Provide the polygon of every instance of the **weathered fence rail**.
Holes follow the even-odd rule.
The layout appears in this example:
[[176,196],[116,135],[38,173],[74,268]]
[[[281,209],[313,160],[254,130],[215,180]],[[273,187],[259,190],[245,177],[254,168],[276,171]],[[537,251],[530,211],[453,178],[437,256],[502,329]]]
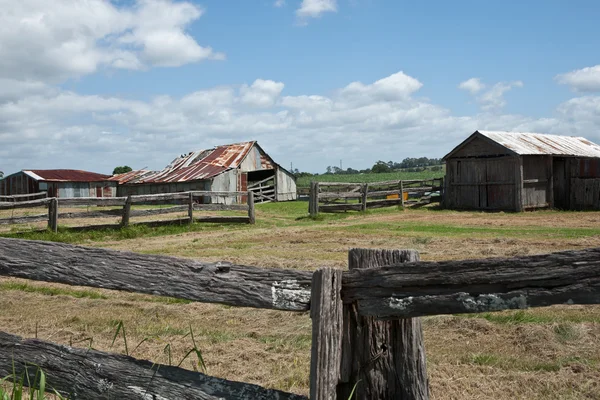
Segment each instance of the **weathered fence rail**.
[[47,198],[47,192],[39,192],[37,193],[26,194],[12,195],[0,195],[0,202],[20,202],[30,200],[34,200],[43,198]]
[[[319,269],[313,273],[307,271],[261,268],[222,262],[211,263],[165,256],[154,256],[56,243],[0,238],[0,275],[36,280],[168,296],[203,302],[292,311],[310,311],[313,322],[313,337],[311,354],[311,399],[345,400],[356,384],[356,399],[429,399],[429,394],[420,316],[453,313],[476,313],[562,304],[600,304],[600,248],[521,257],[439,262],[419,262],[417,251],[364,250],[356,249],[349,252],[349,270]],[[203,375],[162,366],[161,384],[144,386],[152,364],[127,357],[93,351],[90,360],[105,360],[97,371],[86,367],[85,383],[60,372],[70,370],[79,351],[44,342],[27,340],[0,333],[0,372],[12,370],[13,360],[7,354],[18,354],[15,360],[21,369],[25,362],[37,363],[47,370],[49,384],[66,393],[77,389],[81,398],[103,399],[110,395],[125,399],[170,398],[164,388],[178,389],[181,382],[193,382],[192,389],[204,394],[195,398],[244,398],[239,393],[250,394],[250,398],[281,399],[302,397],[264,389],[207,377]],[[105,381],[104,389],[115,392],[100,394],[86,383]],[[120,371],[137,371],[126,378]],[[139,393],[131,388],[145,388],[146,393]]]
[[[80,227],[75,227],[71,229],[92,229],[129,226],[131,217],[144,217],[188,211],[188,218],[174,218],[166,220],[138,222],[134,223],[155,226],[170,224],[181,224],[197,222],[228,223],[255,223],[254,193],[240,191],[228,192],[192,191],[187,192],[105,198],[88,197],[72,198],[46,198],[16,202],[0,202],[0,210],[10,210],[30,208],[48,207],[48,213],[28,216],[13,216],[0,219],[0,225],[9,224],[17,224],[48,221],[48,228],[56,232],[58,228],[58,220],[76,218],[80,219],[117,217],[121,219],[120,224],[95,225]],[[248,216],[194,216],[194,211],[246,211]],[[81,206],[91,206],[122,207],[122,209],[97,209],[92,211],[88,210],[83,212],[59,212],[60,207],[78,207]],[[228,197],[233,197],[246,200],[246,204],[223,204],[219,203],[207,204],[202,203],[208,198],[212,200],[213,198],[222,199]],[[183,203],[186,205],[177,205],[164,208],[150,209],[131,209],[132,204],[154,205],[169,204]]]
[[315,182],[311,182],[309,197],[309,213],[314,217],[320,212],[357,211],[399,205],[406,206],[427,204],[435,200],[433,193],[438,194],[437,200],[441,199],[441,192],[443,188],[443,178],[423,180],[399,180],[368,183]]

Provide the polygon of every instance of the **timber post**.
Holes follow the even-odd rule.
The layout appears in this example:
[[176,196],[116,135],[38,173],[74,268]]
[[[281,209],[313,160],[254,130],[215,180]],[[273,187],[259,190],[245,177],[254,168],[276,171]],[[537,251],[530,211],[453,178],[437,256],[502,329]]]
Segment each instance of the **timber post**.
[[361,199],[361,211],[364,212],[367,210],[367,199],[369,187],[368,189],[368,183],[364,183],[362,186]]
[[310,314],[312,321],[312,334],[310,380],[310,400],[336,400],[336,389],[340,377],[343,325],[343,306],[341,297],[342,279],[342,270],[330,268],[323,268],[316,271],[312,277],[311,289]]
[[127,227],[129,224],[131,209],[132,200],[132,196],[130,194],[127,198],[123,208],[123,212],[121,224],[121,227]]
[[404,181],[400,180],[400,192],[401,204],[404,209],[405,204],[404,201],[404,189],[403,182]]
[[256,219],[255,214],[255,208],[254,193],[251,189],[250,191],[249,189],[247,197],[248,209],[249,224],[255,224]]
[[52,232],[56,233],[58,228],[58,199],[53,197],[50,201],[48,209],[48,227]]
[[[422,328],[420,318],[410,318],[382,321],[372,317],[359,316],[357,303],[344,304],[343,316],[344,326],[343,330],[341,376],[337,392],[338,399],[348,399],[355,385],[355,398],[361,400],[378,399],[429,400],[429,391]],[[387,266],[407,262],[419,261],[419,253],[415,250],[392,250],[352,249],[349,253],[349,270]]]
[[314,181],[311,181],[310,187],[309,200],[309,213],[311,217],[315,217],[317,216],[319,212],[319,208],[318,204],[319,198],[318,193],[319,195],[319,186],[318,182]]
[[193,216],[193,207],[194,203],[193,196],[193,192],[190,192],[189,195],[188,212],[189,224],[193,224],[194,221]]

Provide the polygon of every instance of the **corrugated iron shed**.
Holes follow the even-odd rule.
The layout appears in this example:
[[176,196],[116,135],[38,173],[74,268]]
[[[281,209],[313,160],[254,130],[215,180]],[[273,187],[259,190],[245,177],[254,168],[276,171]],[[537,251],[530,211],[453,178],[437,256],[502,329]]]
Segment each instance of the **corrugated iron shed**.
[[106,175],[87,171],[64,169],[54,169],[52,170],[23,170],[23,172],[32,178],[39,181],[58,182],[89,182],[106,181],[110,179],[110,175]]
[[117,181],[121,184],[144,183],[171,183],[210,179],[228,170],[237,168],[255,144],[255,141],[218,146],[213,149],[196,151],[177,158],[170,163],[166,168],[161,171],[132,171],[128,173],[113,176],[111,180]]
[[499,144],[515,153],[519,155],[547,155],[572,156],[600,158],[600,146],[582,137],[575,137],[534,133],[507,132],[499,131],[487,131],[481,130],[476,132]]

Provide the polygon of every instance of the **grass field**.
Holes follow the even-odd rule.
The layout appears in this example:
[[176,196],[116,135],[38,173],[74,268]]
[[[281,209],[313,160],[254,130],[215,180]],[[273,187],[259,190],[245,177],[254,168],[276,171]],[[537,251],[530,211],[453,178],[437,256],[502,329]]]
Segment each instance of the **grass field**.
[[301,177],[297,179],[297,186],[302,188],[310,186],[311,179],[318,182],[337,182],[360,183],[379,182],[393,180],[403,180],[441,178],[445,175],[445,170],[437,171],[432,171],[428,169],[428,170],[420,172],[412,172],[402,171],[386,173],[353,174],[346,175],[338,174],[318,175],[310,177]]
[[[120,231],[11,234],[20,237],[60,241],[153,254],[163,254],[217,261],[224,260],[251,265],[312,270],[322,266],[346,268],[348,249],[355,247],[382,248],[416,248],[424,261],[522,255],[600,246],[600,212],[566,212],[544,211],[517,214],[505,213],[454,212],[430,208],[405,210],[390,208],[367,212],[325,215],[317,220],[307,218],[307,202],[258,204],[256,225],[210,225],[176,226],[153,229],[138,227]],[[307,314],[237,308],[180,301],[174,299],[12,279],[0,279],[0,326],[6,332],[58,342],[84,347],[91,342],[95,349],[124,352],[123,341],[110,347],[116,328],[121,320],[126,328],[131,355],[168,364],[167,343],[174,363],[178,363],[191,346],[187,333],[192,326],[210,374],[300,393],[308,394],[311,324]],[[424,317],[424,328],[429,376],[433,399],[600,399],[600,306],[556,306],[529,310],[467,315]],[[187,359],[182,366],[193,369],[193,359]],[[130,349],[143,342],[134,352]]]

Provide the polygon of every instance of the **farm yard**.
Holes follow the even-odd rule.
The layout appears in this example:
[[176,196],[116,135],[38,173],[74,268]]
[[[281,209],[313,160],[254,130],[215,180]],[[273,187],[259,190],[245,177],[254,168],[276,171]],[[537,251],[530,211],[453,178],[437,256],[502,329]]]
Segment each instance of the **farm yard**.
[[[355,248],[417,249],[423,261],[432,261],[527,255],[600,246],[600,212],[570,212],[542,211],[516,214],[447,211],[434,208],[410,209],[387,208],[359,213],[322,214],[316,219],[307,218],[307,202],[257,204],[255,225],[217,224],[199,224],[153,228],[134,226],[121,230],[38,232],[3,232],[4,236],[57,241],[150,254],[159,254],[260,266],[312,270],[324,266],[346,268],[348,249]],[[3,278],[0,282],[0,322],[5,332],[83,347],[90,345],[98,350],[126,352],[122,332],[112,344],[119,322],[125,327],[128,353],[138,358],[177,365],[191,347],[189,332],[191,327],[210,375],[252,383],[308,395],[311,334],[311,321],[308,314],[238,308],[189,302],[168,298]],[[569,399],[600,398],[600,306],[580,306],[572,305],[493,313],[427,317],[423,319],[428,368],[433,399],[536,399],[556,398]],[[181,366],[196,369],[195,359],[188,357]]]
[[366,183],[383,181],[398,180],[436,179],[444,177],[445,172],[445,168],[443,165],[441,170],[433,170],[429,166],[426,170],[417,172],[408,172],[407,170],[403,170],[394,172],[376,173],[341,174],[323,174],[311,176],[302,176],[297,179],[297,184],[298,188],[308,188],[312,180],[319,182],[334,182],[357,183]]

